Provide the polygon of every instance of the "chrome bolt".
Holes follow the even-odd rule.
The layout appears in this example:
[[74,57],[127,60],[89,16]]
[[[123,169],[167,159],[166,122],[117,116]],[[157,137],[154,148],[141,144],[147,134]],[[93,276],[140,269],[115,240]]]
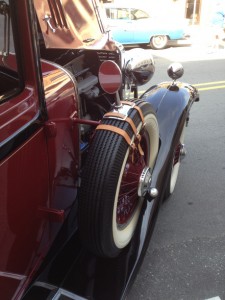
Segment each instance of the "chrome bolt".
[[155,188],[150,188],[149,195],[150,193],[151,198],[153,198],[153,199],[157,197],[158,195],[158,190]]

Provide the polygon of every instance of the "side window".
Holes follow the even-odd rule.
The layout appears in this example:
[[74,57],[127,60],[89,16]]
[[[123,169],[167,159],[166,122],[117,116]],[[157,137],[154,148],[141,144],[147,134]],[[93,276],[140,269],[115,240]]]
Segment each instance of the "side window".
[[118,19],[118,10],[115,8],[107,8],[106,11],[107,17],[114,20]]
[[132,9],[131,16],[132,14],[132,19],[139,20],[137,19],[142,19],[149,18],[149,15],[144,11],[138,9],[134,9],[133,11]]
[[117,19],[129,20],[130,18],[129,14],[129,10],[125,8],[120,8],[122,9],[118,9],[117,12]]
[[15,94],[18,93],[20,84],[19,79],[16,60],[16,55],[14,45],[10,16],[9,5],[9,0],[0,1],[0,58],[0,104],[8,99]]
[[122,20],[126,20],[130,19],[129,10],[130,9],[122,8],[106,8],[106,13],[108,18],[115,20],[119,19]]

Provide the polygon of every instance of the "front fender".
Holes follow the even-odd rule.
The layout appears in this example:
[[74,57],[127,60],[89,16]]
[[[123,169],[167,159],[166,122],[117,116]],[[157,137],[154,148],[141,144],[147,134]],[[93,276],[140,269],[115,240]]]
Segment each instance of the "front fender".
[[159,174],[161,169],[169,167],[171,158],[173,154],[174,149],[179,140],[184,125],[188,123],[190,110],[192,105],[195,101],[199,101],[199,95],[197,89],[189,84],[178,82],[174,84],[170,82],[165,82],[159,84],[152,87],[144,93],[141,97],[142,100],[149,102],[152,106],[156,114],[158,122],[159,127],[160,143],[160,147],[157,159],[153,173],[152,180],[153,185],[162,187],[162,183],[156,182],[160,178]]
[[183,127],[185,120],[189,121],[189,113],[192,105],[195,101],[199,101],[199,94],[196,88],[189,84],[178,82],[172,85],[171,82],[164,82],[159,84],[152,87],[143,94],[141,98],[151,104],[156,113],[159,126],[160,137],[162,141],[170,137],[171,139],[178,127]]

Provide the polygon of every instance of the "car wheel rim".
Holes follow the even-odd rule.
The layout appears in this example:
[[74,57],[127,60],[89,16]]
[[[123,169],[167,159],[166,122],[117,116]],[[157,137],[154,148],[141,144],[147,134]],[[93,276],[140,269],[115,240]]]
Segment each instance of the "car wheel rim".
[[[151,170],[153,169],[158,152],[159,138],[158,124],[155,115],[150,112],[146,114],[144,118],[145,124],[143,130],[141,121],[137,127],[137,132],[139,132],[142,138],[140,144],[144,155],[140,154],[139,150],[132,152],[130,147],[128,148],[126,153],[117,185],[118,188],[115,195],[115,199],[112,218],[112,223],[113,239],[117,248],[123,248],[128,244],[132,237],[139,219],[144,199],[144,194],[149,183],[149,178],[151,181]],[[126,183],[129,182],[134,172],[135,176],[133,192],[133,198],[129,197],[129,200],[132,204],[128,206],[129,210],[126,214],[121,216],[121,210],[119,210],[121,203],[124,210],[128,207],[122,202],[126,194],[125,200],[127,197],[130,188],[127,186],[125,195],[122,187],[126,187]],[[127,175],[125,170],[128,170]],[[134,137],[134,142],[136,142]]]
[[146,163],[144,157],[140,155],[138,151],[133,152],[135,153],[130,153],[127,160],[122,178],[122,180],[118,199],[116,220],[118,228],[121,228],[127,225],[132,218],[139,201],[138,190],[139,183],[141,174],[146,166]]
[[166,37],[164,36],[157,36],[153,38],[153,42],[155,47],[157,48],[161,48],[161,47],[165,46],[166,42]]

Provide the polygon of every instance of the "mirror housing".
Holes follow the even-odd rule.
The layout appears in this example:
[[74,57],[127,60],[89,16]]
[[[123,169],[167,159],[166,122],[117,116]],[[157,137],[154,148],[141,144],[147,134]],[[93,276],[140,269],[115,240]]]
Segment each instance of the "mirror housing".
[[99,82],[99,83],[101,87],[105,92],[110,94],[114,94],[120,89],[122,82],[122,75],[121,71],[119,67],[115,62],[110,60],[106,60],[105,62],[104,60],[100,66],[98,74]]
[[176,80],[182,77],[184,73],[184,69],[181,63],[176,63],[178,62],[170,64],[167,70],[168,75],[172,80]]
[[155,71],[155,66],[154,62],[153,57],[148,50],[146,50],[139,48],[135,48],[126,52],[125,55],[124,69],[126,77],[127,77],[128,83],[132,83],[136,85],[136,86],[140,86],[145,84],[150,81]]

